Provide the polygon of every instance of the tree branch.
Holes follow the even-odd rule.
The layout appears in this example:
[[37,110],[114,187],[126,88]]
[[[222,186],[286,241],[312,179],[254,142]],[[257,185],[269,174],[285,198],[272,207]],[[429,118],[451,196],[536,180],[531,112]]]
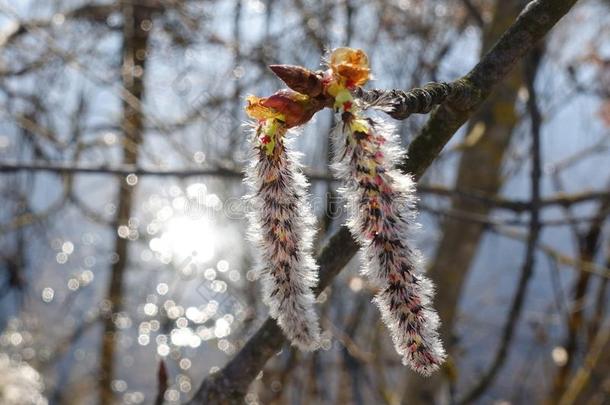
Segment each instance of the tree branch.
[[[140,176],[174,177],[181,178],[201,176],[212,176],[242,179],[243,173],[241,168],[221,167],[170,169],[148,169],[137,165],[129,164],[118,164],[110,166],[96,164],[94,165],[80,163],[64,162],[55,162],[35,161],[25,162],[4,160],[6,161],[0,161],[0,173],[7,173],[23,171],[43,171],[64,174],[69,173],[92,174],[108,174],[122,176],[133,174]],[[326,172],[317,172],[309,171],[307,174],[310,180],[330,181],[334,179]]]
[[[135,165],[120,164],[109,166],[92,164],[37,161],[24,162],[0,160],[0,173],[29,172],[47,172],[60,174],[109,175],[125,176],[129,175],[185,178],[189,177],[208,176],[237,179],[241,181],[244,172],[240,168],[218,167],[171,169],[150,169]],[[419,184],[418,193],[480,202],[488,205],[493,208],[520,213],[532,210],[532,202],[528,200],[514,199],[509,199],[476,190],[456,189],[449,188],[439,185],[428,185]],[[568,194],[560,193],[540,200],[539,207],[546,208],[558,206],[566,207],[598,200],[604,200],[610,198],[610,191],[604,190],[592,190]],[[331,182],[337,180],[327,172],[307,170],[305,174],[309,181],[316,181]]]
[[470,0],[461,0],[461,1],[471,17],[479,27],[483,27],[485,25],[485,21],[483,19],[480,11],[474,6]]
[[[558,365],[556,373],[553,380],[553,386],[549,402],[558,402],[562,396],[569,383],[569,379],[574,363],[578,357],[580,337],[585,325],[585,308],[581,303],[587,302],[591,278],[591,274],[586,272],[581,272],[575,282],[573,294],[571,301],[575,303],[573,307],[568,313],[566,337],[563,346],[568,354],[567,361],[563,365]],[[586,261],[594,261],[598,251],[601,247],[600,241],[603,236],[603,227],[610,212],[610,199],[605,199],[601,201],[597,210],[598,215],[596,220],[592,221],[588,230],[585,234],[577,235],[579,243],[579,255],[581,260]]]
[[361,88],[357,88],[354,92],[354,96],[364,102],[365,107],[378,109],[385,112],[394,119],[403,120],[407,118],[412,114],[425,114],[430,112],[433,107],[441,104],[446,101],[458,102],[461,100],[469,100],[471,88],[463,82],[457,81],[450,83],[441,82],[439,83],[428,83],[422,88],[415,88],[408,91],[400,90],[383,90],[379,89],[365,90]]
[[504,78],[520,59],[567,13],[577,0],[534,0],[529,3],[519,16],[513,25],[507,30],[493,47],[467,75],[457,81],[470,89],[470,98],[466,103],[462,100],[458,102],[450,100],[434,109],[429,119],[417,138],[412,143],[409,148],[409,159],[401,166],[401,170],[421,176],[452,136],[480,106],[497,83]]

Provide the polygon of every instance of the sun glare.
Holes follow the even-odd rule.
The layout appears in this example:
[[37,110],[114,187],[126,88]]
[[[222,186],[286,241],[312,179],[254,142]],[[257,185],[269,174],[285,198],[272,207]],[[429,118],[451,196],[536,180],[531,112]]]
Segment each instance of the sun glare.
[[184,217],[177,217],[167,221],[165,229],[160,237],[152,239],[150,243],[150,248],[164,257],[171,260],[180,261],[187,259],[193,260],[199,262],[207,262],[213,258],[216,248],[214,230],[210,220],[206,218],[196,219]]

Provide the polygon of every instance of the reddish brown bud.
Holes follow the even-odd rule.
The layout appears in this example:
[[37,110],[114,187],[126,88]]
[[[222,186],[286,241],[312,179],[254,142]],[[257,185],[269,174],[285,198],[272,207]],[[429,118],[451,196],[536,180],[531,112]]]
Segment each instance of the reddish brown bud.
[[283,114],[287,127],[293,127],[301,125],[307,122],[317,110],[315,108],[310,98],[302,94],[296,93],[290,90],[280,90],[271,96],[261,101],[261,105]]
[[320,77],[314,72],[300,66],[288,65],[270,65],[269,68],[291,89],[314,98],[320,95],[323,90],[323,85]]

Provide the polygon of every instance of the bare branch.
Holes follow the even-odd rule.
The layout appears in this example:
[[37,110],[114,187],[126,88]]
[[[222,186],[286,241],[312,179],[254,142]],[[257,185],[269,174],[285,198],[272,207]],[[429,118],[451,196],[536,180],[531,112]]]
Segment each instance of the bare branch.
[[430,112],[432,108],[447,101],[458,102],[461,100],[469,100],[472,89],[463,82],[457,81],[450,83],[430,83],[421,88],[415,88],[408,91],[398,90],[391,90],[387,91],[378,89],[368,90],[357,88],[354,95],[364,102],[365,107],[378,109],[385,112],[393,118],[400,120],[404,120],[412,114],[425,114]]
[[475,22],[479,27],[484,27],[485,23],[480,12],[475,5],[472,4],[471,0],[461,0],[461,1],[471,17],[472,17]]
[[452,136],[468,119],[479,107],[488,96],[494,86],[505,77],[520,59],[567,13],[577,0],[563,0],[559,1],[545,0],[534,0],[529,3],[514,23],[503,35],[494,46],[468,74],[459,80],[472,89],[471,96],[467,103],[449,102],[441,105],[435,109],[420,134],[412,143],[409,148],[409,159],[400,167],[405,171],[421,176],[431,162],[423,162],[428,159],[433,160],[439,153]]
[[[136,165],[118,164],[110,166],[80,163],[35,161],[25,162],[0,160],[0,173],[29,172],[48,172],[62,174],[71,174],[75,173],[87,175],[104,174],[123,176],[131,175],[185,178],[190,177],[209,176],[242,180],[244,171],[240,168],[222,167],[188,168],[180,169],[148,169]],[[493,208],[521,213],[530,211],[533,207],[532,201],[526,200],[509,199],[476,190],[451,189],[440,185],[431,185],[419,184],[417,193],[449,198],[459,198],[465,200],[481,202]],[[540,200],[538,205],[541,209],[558,206],[566,207],[598,200],[603,200],[610,197],[610,190],[593,190],[569,194],[561,193]],[[306,170],[305,175],[311,181],[333,182],[337,180],[325,171]]]
[[584,364],[579,368],[574,377],[570,382],[567,389],[558,402],[559,405],[571,405],[577,403],[577,398],[589,381],[593,370],[600,363],[600,359],[608,350],[608,342],[610,342],[610,321],[607,321],[600,329],[597,333],[593,342],[584,360]]

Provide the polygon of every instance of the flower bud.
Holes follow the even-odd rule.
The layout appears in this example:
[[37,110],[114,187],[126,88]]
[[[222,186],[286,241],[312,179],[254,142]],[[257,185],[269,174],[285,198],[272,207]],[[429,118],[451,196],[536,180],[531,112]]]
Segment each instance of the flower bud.
[[359,87],[365,84],[370,78],[370,71],[368,58],[365,52],[359,49],[355,49],[346,47],[341,47],[333,50],[330,55],[329,62],[329,66],[335,78],[343,85],[348,88]]
[[308,69],[299,66],[289,65],[270,65],[269,68],[291,89],[299,93],[312,97],[317,97],[323,92],[323,84],[321,78],[314,72]]

